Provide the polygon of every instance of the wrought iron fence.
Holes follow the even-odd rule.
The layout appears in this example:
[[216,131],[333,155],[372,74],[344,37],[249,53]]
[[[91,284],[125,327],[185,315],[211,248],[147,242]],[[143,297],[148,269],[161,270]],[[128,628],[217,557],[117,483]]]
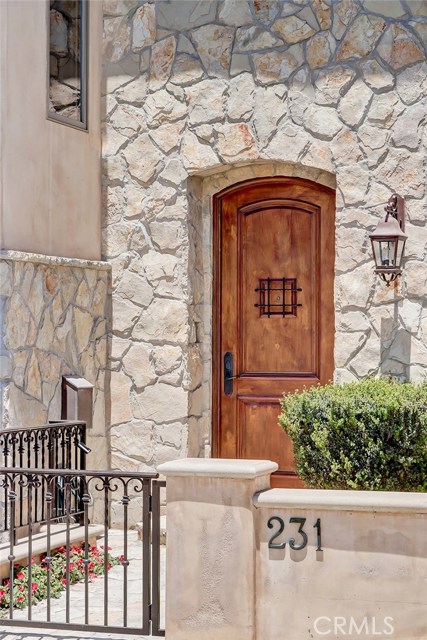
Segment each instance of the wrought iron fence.
[[[43,469],[68,469],[83,470],[87,467],[85,459],[90,450],[86,445],[86,424],[82,422],[72,422],[62,421],[40,426],[6,429],[0,431],[0,464],[5,467]],[[14,526],[10,526],[11,518],[10,508],[6,487],[4,497],[0,530],[12,532],[13,543],[16,543],[17,539],[27,534],[28,524],[26,504],[27,500],[26,490],[25,486],[19,486],[15,505]],[[45,486],[42,482],[40,489],[35,489],[33,497],[33,507],[32,511],[33,525],[40,525],[46,520],[46,513]],[[60,476],[59,475],[53,496],[52,511],[53,518],[61,519],[64,514],[64,502]],[[77,521],[82,511],[80,491],[76,480],[76,485],[73,489],[73,499],[71,507],[71,511]]]
[[[16,609],[17,602],[11,596],[6,618],[0,617],[0,625],[37,626],[85,631],[105,631],[121,633],[164,635],[160,621],[160,489],[166,482],[156,480],[157,473],[132,473],[71,470],[0,468],[0,488],[6,492],[12,528],[16,513],[15,504],[19,497],[21,488],[25,490],[28,528],[28,536],[24,545],[15,546],[12,539],[1,551],[0,564],[7,562],[7,577],[1,588],[0,594],[13,584],[21,567],[26,567],[27,582],[23,594],[26,609]],[[62,581],[64,588],[59,608],[55,606],[57,578],[53,571],[57,565],[59,538],[56,531],[55,498],[58,484],[62,485],[63,503],[61,545],[64,562]],[[37,496],[43,496],[45,525],[39,533],[35,532],[33,512]],[[36,604],[39,592],[33,578],[40,561],[45,577],[45,601]],[[100,495],[103,505],[103,521],[98,525],[90,525],[90,519],[93,502]],[[129,510],[142,520],[143,538],[138,542],[135,530],[129,528]],[[95,578],[91,573],[91,552],[101,559],[101,577]],[[82,516],[82,525],[76,524],[73,509],[76,487],[78,492]],[[72,587],[77,568],[72,561],[73,554],[77,554],[81,575],[76,586]],[[110,528],[112,518],[119,529],[114,532]],[[94,540],[102,537],[102,546]]]

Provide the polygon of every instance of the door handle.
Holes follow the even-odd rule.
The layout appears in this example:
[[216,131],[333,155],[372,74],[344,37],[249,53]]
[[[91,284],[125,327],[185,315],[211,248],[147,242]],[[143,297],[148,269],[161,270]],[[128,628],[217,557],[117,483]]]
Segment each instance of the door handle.
[[238,374],[233,376],[233,356],[232,352],[226,352],[224,355],[224,394],[228,396],[233,395],[233,380],[240,377]]

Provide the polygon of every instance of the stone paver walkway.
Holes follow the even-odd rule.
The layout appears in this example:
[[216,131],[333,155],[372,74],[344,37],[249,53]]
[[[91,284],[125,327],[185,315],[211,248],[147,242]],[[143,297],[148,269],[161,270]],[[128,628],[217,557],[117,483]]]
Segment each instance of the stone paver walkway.
[[[140,635],[68,631],[43,628],[20,628],[9,626],[5,620],[5,624],[0,626],[0,640],[75,640],[84,638],[98,640],[144,640],[144,636]],[[128,535],[128,557],[130,563],[128,569],[128,627],[141,627],[142,577],[142,544],[137,539],[137,533],[132,531]],[[123,566],[115,566],[108,572],[109,592],[108,603],[109,623],[120,627],[123,623]],[[98,577],[89,586],[89,607],[91,624],[103,624],[104,596],[104,577]],[[84,583],[71,586],[70,595],[70,611],[71,623],[80,624],[84,621]],[[65,622],[65,605],[66,599],[64,590],[60,598],[51,600],[51,620],[58,622]],[[109,544],[113,555],[123,554],[123,532],[113,529],[109,534]],[[165,550],[165,546],[161,545],[161,626],[164,627]],[[46,601],[32,607],[32,620],[46,621]],[[15,619],[27,619],[27,609],[16,611]],[[102,545],[104,540],[100,539],[97,545]]]

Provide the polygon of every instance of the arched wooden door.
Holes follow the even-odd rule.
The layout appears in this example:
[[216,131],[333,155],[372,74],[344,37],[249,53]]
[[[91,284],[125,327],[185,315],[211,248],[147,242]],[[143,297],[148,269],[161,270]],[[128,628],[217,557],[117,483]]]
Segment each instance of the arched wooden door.
[[214,283],[213,390],[213,452],[216,457],[275,460],[279,465],[279,470],[273,479],[274,486],[301,486],[295,471],[291,442],[278,425],[279,401],[284,392],[330,381],[333,373],[334,310],[333,293],[334,273],[335,195],[333,190],[307,180],[276,177],[248,181],[226,189],[214,197]]

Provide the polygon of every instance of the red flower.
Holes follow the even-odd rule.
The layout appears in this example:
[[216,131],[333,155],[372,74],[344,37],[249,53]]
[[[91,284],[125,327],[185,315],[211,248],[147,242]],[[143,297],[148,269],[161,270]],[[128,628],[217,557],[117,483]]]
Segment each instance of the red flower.
[[24,578],[24,574],[22,572],[18,572],[20,573],[17,573],[16,577],[18,580],[22,580]]
[[38,584],[36,583],[32,583],[32,592],[36,591],[38,588]]
[[17,601],[19,602],[23,602],[25,598],[23,597],[25,596],[20,595],[17,597]]
[[125,556],[124,555],[120,555],[119,557],[119,561],[122,562],[126,561],[125,560]]
[[75,566],[73,562],[72,561],[69,565],[69,570],[72,572],[73,571]]
[[67,581],[66,582],[66,578],[62,578],[61,581],[62,584],[65,585],[66,585]]

